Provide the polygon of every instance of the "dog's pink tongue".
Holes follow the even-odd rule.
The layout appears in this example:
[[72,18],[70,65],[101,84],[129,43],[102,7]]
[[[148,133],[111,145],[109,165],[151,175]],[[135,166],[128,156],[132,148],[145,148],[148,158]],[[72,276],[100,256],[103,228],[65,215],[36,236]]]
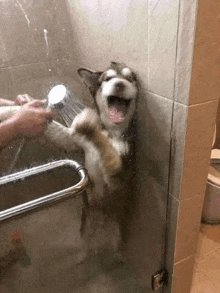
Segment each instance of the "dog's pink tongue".
[[109,117],[111,122],[116,123],[120,123],[124,120],[126,112],[126,107],[125,107],[121,105],[122,106],[112,107],[109,109]]

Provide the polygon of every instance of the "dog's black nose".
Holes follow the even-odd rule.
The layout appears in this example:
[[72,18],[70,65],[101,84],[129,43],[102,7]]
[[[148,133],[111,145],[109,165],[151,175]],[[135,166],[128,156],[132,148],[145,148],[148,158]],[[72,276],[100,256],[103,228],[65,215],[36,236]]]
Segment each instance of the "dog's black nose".
[[116,89],[120,90],[124,90],[125,86],[123,82],[122,81],[118,81],[115,85]]

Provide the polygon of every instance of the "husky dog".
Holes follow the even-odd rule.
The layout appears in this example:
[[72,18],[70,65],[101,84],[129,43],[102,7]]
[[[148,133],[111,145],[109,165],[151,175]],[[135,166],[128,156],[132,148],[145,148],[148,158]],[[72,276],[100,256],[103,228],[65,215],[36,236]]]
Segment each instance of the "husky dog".
[[126,220],[133,206],[132,197],[131,181],[134,174],[133,167],[133,144],[135,140],[134,120],[137,97],[138,93],[136,77],[132,70],[125,65],[120,63],[112,62],[110,67],[105,72],[95,72],[81,67],[78,71],[79,75],[88,88],[94,100],[96,107],[96,111],[86,107],[81,113],[76,116],[70,128],[67,128],[54,121],[50,123],[45,131],[45,137],[62,149],[71,151],[76,147],[82,148],[85,155],[85,167],[87,168],[90,180],[84,199],[84,206],[82,217],[81,235],[86,247],[87,254],[102,252],[112,253],[116,252],[121,248],[122,236],[125,234]]
[[110,252],[115,252],[121,247],[121,238],[128,215],[129,210],[132,204],[131,199],[132,194],[131,181],[133,175],[134,153],[133,147],[135,131],[134,117],[136,106],[137,92],[137,83],[135,74],[125,65],[112,62],[110,68],[103,72],[94,72],[90,70],[82,68],[78,70],[80,76],[90,91],[95,103],[97,111],[86,109],[73,121],[72,128],[76,134],[78,143],[84,150],[85,154],[85,165],[88,171],[90,179],[90,185],[87,190],[88,204],[84,211],[84,218],[81,231],[86,241],[89,251],[92,252],[103,250]]

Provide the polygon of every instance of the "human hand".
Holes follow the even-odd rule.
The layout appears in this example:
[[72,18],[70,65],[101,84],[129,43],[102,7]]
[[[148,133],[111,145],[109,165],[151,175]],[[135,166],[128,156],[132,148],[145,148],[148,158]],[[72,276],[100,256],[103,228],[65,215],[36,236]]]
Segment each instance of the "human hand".
[[46,125],[47,122],[52,120],[53,114],[49,109],[45,109],[41,108],[45,101],[38,100],[34,100],[30,102],[21,107],[21,108],[11,119],[13,120],[14,128],[16,135],[23,135],[28,136],[35,135],[41,133],[44,129]]
[[34,99],[27,94],[24,94],[16,96],[14,103],[16,105],[22,105],[30,102]]
[[40,108],[45,104],[46,100],[41,100],[33,99],[29,102],[25,103],[22,107],[23,108]]
[[33,100],[33,98],[26,94],[22,94],[24,95],[18,95],[15,99],[14,101],[6,99],[0,99],[0,106],[7,106],[22,105],[29,102]]

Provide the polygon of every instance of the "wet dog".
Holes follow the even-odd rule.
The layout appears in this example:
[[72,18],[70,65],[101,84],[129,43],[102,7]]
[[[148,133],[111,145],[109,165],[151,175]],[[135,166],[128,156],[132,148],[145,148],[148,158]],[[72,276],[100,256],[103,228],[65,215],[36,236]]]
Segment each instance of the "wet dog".
[[110,67],[104,72],[96,72],[82,68],[78,70],[79,75],[90,91],[95,103],[97,111],[86,109],[75,119],[72,126],[72,130],[77,138],[78,144],[84,149],[85,155],[85,165],[88,170],[90,179],[90,185],[87,190],[88,204],[84,209],[82,227],[81,231],[86,243],[88,251],[93,253],[99,251],[116,252],[121,247],[122,235],[125,231],[126,222],[132,208],[132,186],[131,181],[133,173],[134,146],[135,128],[134,118],[138,91],[136,77],[132,70],[125,65],[113,62]]

